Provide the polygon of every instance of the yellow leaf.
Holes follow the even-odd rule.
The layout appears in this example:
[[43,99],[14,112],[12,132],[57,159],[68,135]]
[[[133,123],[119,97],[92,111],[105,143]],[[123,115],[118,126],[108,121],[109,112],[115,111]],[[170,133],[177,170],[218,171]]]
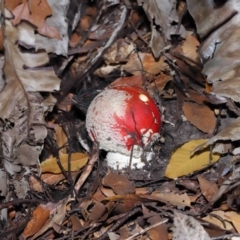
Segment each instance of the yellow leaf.
[[[234,227],[233,226],[225,216],[225,212],[218,210],[219,211],[214,211],[210,214],[203,218],[203,220],[204,220],[211,223],[216,225],[220,227],[222,229],[223,229],[227,230],[232,231]],[[225,223],[225,227],[224,225]]]
[[226,217],[226,221],[227,220],[233,221],[232,222],[238,233],[240,233],[240,214],[239,214],[235,212],[231,211],[229,212],[225,212],[224,216]]
[[[210,151],[207,149],[198,153],[197,153],[191,157],[189,153],[199,145],[207,141],[205,140],[207,139],[199,139],[197,140],[193,140],[186,143],[176,150],[172,155],[170,159],[170,161],[165,172],[165,176],[169,178],[173,178],[173,179],[181,176],[189,174],[197,170],[199,170],[209,165]],[[215,162],[219,160],[220,156],[219,154],[214,154],[213,153],[211,163]]]
[[[75,171],[85,166],[88,160],[88,155],[83,153],[75,153],[71,154],[71,171]],[[58,165],[57,162],[56,158],[55,157],[53,158],[49,158],[44,161],[41,163],[41,167],[42,173],[46,172],[57,173],[61,173],[61,170]],[[68,154],[62,154],[59,156],[62,165],[66,172],[67,170],[68,172]]]

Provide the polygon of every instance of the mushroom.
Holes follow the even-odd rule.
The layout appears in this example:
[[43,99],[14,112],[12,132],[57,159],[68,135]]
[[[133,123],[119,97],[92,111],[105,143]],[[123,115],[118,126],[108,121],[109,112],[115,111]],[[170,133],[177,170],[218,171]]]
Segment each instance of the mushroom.
[[115,169],[121,169],[129,166],[131,158],[131,167],[134,166],[141,168],[146,164],[141,159],[144,146],[145,146],[158,138],[161,125],[161,118],[159,110],[156,104],[149,94],[146,91],[139,87],[131,85],[119,85],[104,90],[94,98],[88,109],[86,117],[86,128],[92,141],[95,141],[99,143],[99,148],[108,151],[106,159],[109,166]]

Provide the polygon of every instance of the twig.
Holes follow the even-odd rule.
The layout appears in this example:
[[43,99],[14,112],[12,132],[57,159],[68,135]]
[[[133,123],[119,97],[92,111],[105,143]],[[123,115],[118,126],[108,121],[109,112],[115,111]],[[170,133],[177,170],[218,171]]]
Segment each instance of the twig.
[[11,201],[5,202],[0,204],[0,209],[6,208],[13,205],[25,204],[29,204],[38,203],[38,201],[30,199],[16,199]]
[[98,159],[99,155],[99,149],[96,143],[94,143],[93,148],[93,153],[91,157],[87,166],[79,179],[75,185],[75,192],[78,193],[78,192],[88,177],[91,172],[93,167],[95,163]]
[[120,219],[111,227],[98,238],[98,240],[104,240],[108,235],[107,236],[108,232],[112,232],[119,228],[125,221],[137,213],[141,211],[141,207],[138,207],[134,209],[130,212],[126,214]]
[[167,219],[162,220],[164,221],[159,222],[148,227],[142,230],[138,233],[136,233],[130,237],[125,240],[131,240],[135,237],[141,234],[143,234],[151,229],[160,225],[167,222],[169,220]]

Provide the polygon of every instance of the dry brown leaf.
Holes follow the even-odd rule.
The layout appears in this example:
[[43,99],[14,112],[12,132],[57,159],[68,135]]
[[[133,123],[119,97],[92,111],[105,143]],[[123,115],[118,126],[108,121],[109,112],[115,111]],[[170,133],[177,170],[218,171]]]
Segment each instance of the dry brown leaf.
[[[46,232],[49,228],[55,228],[56,226],[60,227],[66,215],[67,204],[68,204],[70,198],[68,197],[64,199],[59,201],[58,203],[52,203],[50,202],[45,205],[44,206],[49,210],[51,215],[50,217],[45,223],[40,230],[35,233],[29,240],[31,240],[38,239],[36,238]],[[53,229],[56,230],[58,229]]]
[[239,36],[239,23],[240,25],[238,6],[239,2],[236,0],[228,1],[220,3],[220,2],[212,4],[209,1],[187,0],[188,9],[194,20],[197,28],[197,32],[201,38],[208,36],[207,37],[201,46],[201,55],[203,60],[210,59],[205,62],[202,73],[206,76],[208,83],[212,84],[212,92],[231,99],[237,102],[240,102],[239,91],[239,81],[240,77],[239,72],[240,59],[238,42]]
[[101,190],[101,187],[99,187],[96,191],[92,197],[92,199],[93,199],[97,201],[102,201],[106,198],[106,194],[105,196]]
[[150,194],[150,189],[146,187],[141,187],[143,188],[135,188],[136,195],[143,195],[146,194],[144,195]]
[[50,216],[50,212],[49,209],[45,208],[47,207],[43,205],[39,205],[34,211],[31,219],[28,223],[22,235],[24,238],[25,239],[31,236],[39,231],[41,227],[42,227],[49,217]]
[[205,148],[210,145],[211,145],[216,142],[220,140],[226,140],[235,141],[239,140],[240,130],[240,118],[238,118],[232,122],[226,127],[221,131],[207,141],[206,141],[194,149],[195,150],[191,152],[194,153]]
[[189,98],[185,98],[185,101],[187,101],[191,100],[191,102],[194,102],[200,105],[203,105],[207,103],[208,101],[208,99],[203,95],[193,90],[190,89],[188,90]]
[[216,119],[214,113],[208,106],[204,105],[199,105],[194,103],[188,102],[184,102],[183,108],[184,114],[189,122],[202,131],[209,134],[212,134],[215,128],[216,124]]
[[119,214],[127,213],[133,209],[134,207],[140,203],[140,201],[136,200],[130,200],[122,198],[124,199],[121,200],[116,202],[116,203],[113,210],[114,214],[118,215]]
[[66,147],[62,147],[65,146],[68,141],[67,137],[62,127],[58,125],[54,125],[55,138],[57,143],[57,147],[58,146],[60,150],[59,152],[65,154],[67,153]]
[[130,194],[135,192],[135,188],[133,182],[129,181],[128,177],[126,176],[113,173],[110,172],[110,173],[105,176],[102,181],[102,184],[105,186],[112,188],[112,189],[116,194],[121,195]]
[[110,84],[110,86],[127,85],[135,85],[141,87],[143,86],[143,77],[142,75],[138,75],[136,76],[126,77],[122,77],[117,79]]
[[5,6],[8,10],[12,11],[14,9],[24,1],[22,0],[5,0]]
[[138,53],[135,53],[131,54],[128,62],[127,63],[127,64],[121,66],[122,69],[126,71],[135,75],[142,75],[146,77],[151,77],[151,78],[155,75],[160,73],[160,72],[168,69],[168,65],[164,62],[164,58],[163,57],[156,61],[152,54],[144,53],[140,53],[142,52]]
[[[160,240],[158,239],[164,240],[168,240],[168,232],[167,225],[165,223],[151,229],[147,231],[148,235],[149,236],[151,240]],[[158,224],[156,223],[160,222],[164,220],[158,215],[155,215],[155,216],[149,218],[148,221],[151,225]]]
[[203,195],[208,201],[209,202],[211,202],[217,193],[218,191],[218,185],[215,183],[207,180],[200,175],[199,174],[198,179],[200,187],[201,190]]
[[166,202],[168,202],[176,206],[186,206],[190,207],[191,206],[191,202],[187,194],[186,193],[182,194],[174,193],[173,192],[167,193],[163,193],[156,191],[154,191],[151,195],[158,198],[163,201]]
[[[230,231],[233,230],[233,226],[229,221],[229,219],[226,219],[225,214],[225,212],[219,210],[217,211],[212,211],[210,214],[203,218],[203,220],[207,221],[208,222],[212,223],[220,227],[221,229],[230,230]],[[223,221],[220,220],[221,218]],[[224,225],[225,223],[225,227]],[[220,219],[219,218],[220,216]]]
[[112,44],[104,55],[104,60],[107,65],[113,64],[117,64],[125,62],[127,62],[128,58],[133,51],[134,51],[135,47],[134,43],[130,41],[127,41],[123,39],[119,39],[114,43]]
[[107,210],[105,206],[105,205],[100,202],[95,202],[93,208],[92,206],[91,210],[88,215],[88,219],[93,221],[97,221],[98,220],[102,217]]
[[102,193],[105,197],[104,199],[106,199],[106,197],[110,197],[114,197],[116,195],[112,189],[103,187],[102,185],[100,188]]
[[227,220],[231,221],[239,234],[240,232],[240,214],[237,213],[232,211],[228,211],[230,212],[225,212],[224,215],[226,219]]
[[45,0],[32,0],[28,1],[25,1],[21,4],[16,7],[12,12],[15,18],[11,21],[14,25],[18,25],[21,21],[25,20],[37,27],[38,32],[41,34],[50,38],[54,38],[62,40],[61,39],[61,37],[58,31],[55,27],[47,25],[45,21],[46,18],[52,14],[52,11],[47,1]]
[[[172,24],[179,22],[179,18],[177,14],[176,7],[176,1],[163,1],[165,2],[155,0],[147,1],[138,0],[138,2],[143,8],[151,24],[152,35],[150,43],[150,46],[155,57],[157,58],[161,55],[161,50],[165,47],[166,43],[171,39],[172,35],[181,35],[182,38],[185,38],[186,33],[184,27],[180,24],[177,32],[177,28],[178,24]],[[160,26],[161,31],[157,30],[156,26]]]
[[160,75],[156,77],[154,83],[153,81],[152,86],[157,88],[159,91],[163,90],[167,83],[171,80],[172,80],[172,76],[164,74],[160,74]]
[[73,231],[79,231],[83,229],[83,227],[77,215],[72,215],[69,217],[72,225]]
[[[45,183],[51,185],[57,184],[59,182],[64,179],[65,179],[65,176],[62,174],[43,173],[42,175],[41,173],[41,180]],[[39,181],[37,181],[34,177],[30,177],[30,179],[29,179],[32,190],[36,191],[41,192],[43,191],[42,186]]]
[[62,38],[57,28],[53,26],[47,25],[45,21],[41,26],[39,26],[37,30],[39,34],[50,38],[54,38],[60,40],[62,40]]
[[42,25],[46,18],[52,14],[52,11],[47,1],[45,0],[32,0],[28,1],[25,1],[16,7],[12,12],[15,17],[12,21],[13,24],[16,25],[20,23],[23,20],[29,21],[29,22],[38,27],[40,27]]
[[199,55],[197,51],[200,44],[197,38],[198,37],[192,36],[190,32],[188,32],[186,38],[181,47],[182,53],[185,57],[189,57],[188,58],[197,62],[200,62]]

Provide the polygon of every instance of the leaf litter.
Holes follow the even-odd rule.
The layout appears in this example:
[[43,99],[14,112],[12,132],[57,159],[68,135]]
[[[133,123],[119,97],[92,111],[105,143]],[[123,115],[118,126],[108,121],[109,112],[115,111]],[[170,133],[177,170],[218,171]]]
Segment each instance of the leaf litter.
[[[6,0],[1,9],[2,24],[0,42],[2,74],[0,79],[1,165],[0,172],[1,216],[0,239],[68,239],[72,238],[83,239],[234,239],[240,236],[239,193],[239,104],[238,47],[239,5],[236,0],[222,1],[130,1],[88,1],[46,0],[42,1]],[[110,169],[105,162],[106,152],[98,150],[98,144],[90,141],[85,128],[85,119],[88,106],[96,95],[105,88],[119,85],[136,85],[147,90],[159,107],[163,122],[160,138],[152,145],[145,148],[143,158],[152,152],[152,160],[142,169]]]

